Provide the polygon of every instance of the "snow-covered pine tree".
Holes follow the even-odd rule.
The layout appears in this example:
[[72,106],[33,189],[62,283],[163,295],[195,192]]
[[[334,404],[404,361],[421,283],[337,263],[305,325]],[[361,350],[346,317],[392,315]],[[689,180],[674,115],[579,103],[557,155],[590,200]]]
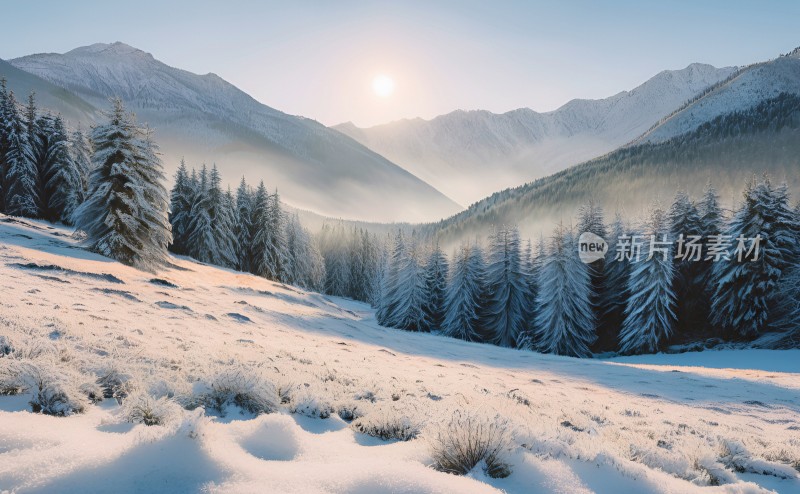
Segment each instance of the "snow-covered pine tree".
[[86,243],[92,250],[138,268],[151,271],[166,263],[168,259],[167,247],[171,241],[171,233],[168,219],[168,201],[161,164],[149,131],[138,128],[120,100],[115,99],[112,110],[107,114],[107,123],[97,126],[93,133],[94,151],[93,160],[94,166],[90,181],[90,192],[87,199],[75,213],[76,227],[86,233]]
[[270,195],[270,203],[268,227],[271,232],[271,242],[269,245],[270,253],[270,257],[273,261],[273,272],[271,278],[282,282],[286,282],[286,274],[287,252],[285,234],[285,216],[277,189],[274,194]]
[[[607,240],[607,230],[605,224],[605,219],[603,207],[593,198],[579,208],[578,212],[577,235],[580,235],[585,232],[589,232]],[[601,297],[606,283],[606,261],[604,257],[587,265],[589,270],[591,282],[590,299],[594,316],[595,324],[599,324],[602,319]],[[595,333],[598,332],[596,327]]]
[[6,214],[34,218],[38,217],[39,213],[37,175],[26,127],[19,112],[13,92],[9,90],[4,111],[6,120],[5,135],[8,146],[5,153],[5,175],[4,179],[5,207]]
[[[715,290],[712,300],[712,322],[730,335],[752,339],[771,329],[776,322],[776,308],[783,296],[778,289],[781,277],[798,263],[798,222],[790,207],[787,186],[773,187],[768,177],[758,181],[754,180],[748,184],[744,193],[744,202],[734,215],[727,232],[733,242],[731,260],[715,262],[714,281]],[[761,238],[758,259],[752,251],[750,256],[742,255],[740,260],[735,251],[739,245],[739,238],[747,239],[746,243],[757,237]],[[752,244],[742,246],[749,251]]]
[[253,260],[256,274],[271,280],[282,281],[284,265],[286,261],[286,247],[284,235],[284,217],[277,192],[270,195],[263,186],[263,181],[256,194],[253,221],[254,226],[253,245]]
[[437,241],[432,247],[424,268],[425,288],[425,302],[423,308],[425,312],[428,326],[424,331],[438,330],[442,329],[445,316],[445,297],[447,289],[448,269],[448,263],[445,255],[439,246]]
[[527,289],[525,305],[525,322],[522,333],[519,335],[517,344],[518,348],[529,350],[535,350],[536,343],[535,328],[535,324],[537,309],[536,302],[539,290],[538,283],[542,265],[546,250],[543,237],[540,237],[537,247],[536,252],[533,252],[531,241],[527,240],[524,252],[523,259],[525,278]]
[[170,250],[178,254],[188,254],[188,249],[191,218],[191,209],[194,192],[189,174],[184,160],[182,159],[176,173],[173,187],[170,194],[170,222],[172,226],[173,240]]
[[243,176],[236,194],[236,210],[234,232],[237,239],[237,266],[240,271],[252,272],[253,268],[253,249],[254,227],[253,218],[255,197],[253,192],[246,182]]
[[140,211],[141,219],[145,227],[143,230],[144,244],[150,251],[145,257],[152,259],[159,259],[168,262],[168,247],[172,240],[171,226],[169,222],[169,194],[164,185],[166,179],[159,153],[159,149],[154,139],[154,130],[147,126],[138,127],[138,138],[134,141],[138,149],[138,166],[132,169],[138,183],[142,184],[142,197],[144,204]]
[[325,224],[321,233],[321,241],[325,262],[325,280],[324,289],[327,294],[344,297],[349,296],[350,278],[351,273],[348,258],[347,242],[344,227],[340,222],[333,225]]
[[7,82],[4,77],[0,77],[0,213],[5,212],[6,199],[6,175],[7,165],[6,156],[9,146],[9,130],[11,118],[9,108],[9,93],[7,87]]
[[476,245],[472,246],[464,242],[454,254],[450,278],[445,296],[445,317],[442,326],[443,333],[448,336],[469,341],[482,341],[481,314],[483,299],[485,288],[484,284],[485,268],[481,252]]
[[676,322],[674,338],[679,342],[685,342],[694,339],[705,333],[709,325],[708,321],[710,302],[706,295],[702,256],[702,238],[704,231],[703,223],[699,210],[684,191],[678,191],[668,214],[670,236],[677,244],[673,259],[675,270],[673,281],[673,291],[676,295]]
[[377,250],[375,270],[372,281],[372,292],[370,296],[369,302],[374,309],[379,310],[385,297],[386,281],[386,277],[389,269],[388,265],[389,261],[389,248],[391,237],[388,233],[386,236],[381,239],[376,238],[375,243]]
[[655,352],[671,337],[675,323],[675,294],[673,289],[674,266],[672,257],[673,249],[669,233],[669,221],[665,212],[655,205],[645,228],[646,238],[650,239],[649,245],[643,247],[642,257],[637,261],[631,263],[628,279],[628,298],[625,314],[625,318],[620,335],[620,352],[624,354]]
[[210,173],[204,164],[199,175],[198,185],[191,198],[189,213],[190,220],[187,229],[188,254],[199,261],[226,267],[235,267],[236,261],[236,239],[233,232],[233,209],[221,187],[221,181],[219,173],[215,165],[211,169]]
[[399,304],[400,291],[399,282],[399,276],[398,272],[405,255],[405,240],[402,231],[398,230],[397,234],[393,236],[391,253],[387,261],[386,272],[383,279],[382,296],[376,315],[377,322],[384,326],[389,326],[394,317],[395,312]]
[[351,230],[347,230],[345,244],[347,263],[349,271],[347,292],[349,297],[358,300],[363,300],[365,296],[365,285],[367,281],[365,277],[366,269],[366,264],[365,253],[362,248],[361,229],[354,228]]
[[605,281],[601,291],[601,296],[599,300],[600,316],[597,326],[597,339],[592,348],[597,353],[617,350],[620,329],[624,320],[624,313],[628,298],[628,279],[630,264],[627,260],[617,258],[618,244],[623,236],[631,236],[632,232],[626,225],[621,214],[617,212],[609,230],[609,237],[608,241],[609,249],[606,256],[605,271]]
[[234,221],[232,204],[222,189],[220,175],[215,163],[211,170],[209,178],[208,201],[208,209],[213,231],[214,249],[210,259],[213,264],[232,268],[236,266],[236,246],[237,240],[234,233]]
[[520,256],[520,241],[518,229],[514,227],[502,227],[493,232],[489,240],[488,260],[486,272],[486,279],[489,297],[485,309],[487,329],[491,334],[493,343],[500,346],[512,348],[516,347],[519,334],[523,332],[526,322],[526,305],[528,289]]
[[537,302],[536,333],[536,347],[540,352],[580,357],[591,357],[590,347],[595,339],[595,324],[590,297],[591,281],[588,267],[578,258],[577,241],[572,231],[560,226],[555,231],[551,240],[551,245],[541,269],[539,284],[543,289],[539,291]]
[[413,235],[410,240],[406,241],[401,231],[397,232],[387,274],[383,300],[376,316],[381,325],[413,331],[424,331],[429,325],[423,306],[425,302],[425,271],[419,260],[420,254]]
[[702,198],[698,205],[698,212],[700,216],[701,230],[704,241],[702,259],[698,263],[698,269],[701,274],[704,293],[703,297],[707,305],[707,320],[709,324],[708,330],[709,334],[718,337],[722,336],[712,324],[710,310],[712,298],[715,290],[714,281],[715,262],[708,257],[708,239],[717,237],[723,233],[724,221],[723,212],[720,206],[717,192],[709,180],[704,190]]
[[302,227],[296,214],[292,214],[287,217],[285,234],[287,245],[287,271],[288,275],[287,282],[306,288],[310,288],[310,281],[313,260],[311,250],[312,247],[307,233]]
[[36,140],[33,146],[35,163],[38,171],[39,197],[42,218],[51,222],[62,221],[70,224],[75,209],[79,206],[82,186],[80,171],[69,151],[69,139],[61,116],[44,115],[37,119],[36,130]]
[[70,136],[69,150],[71,158],[78,171],[80,179],[80,187],[73,192],[74,196],[69,200],[75,205],[75,209],[86,200],[88,192],[89,178],[92,168],[91,158],[92,152],[90,141],[84,133],[79,123],[76,129]]
[[228,237],[232,245],[232,257],[231,264],[228,265],[234,269],[238,269],[238,251],[239,253],[238,238],[236,228],[237,215],[236,208],[236,200],[229,184],[223,198],[223,206],[227,219],[228,225],[225,230]]
[[406,244],[405,254],[397,271],[398,284],[398,297],[395,309],[389,322],[390,326],[411,331],[423,331],[430,326],[424,310],[425,298],[425,283],[424,270],[421,264],[419,248],[412,235],[412,241]]
[[188,241],[187,254],[200,262],[212,263],[213,253],[215,246],[214,229],[209,211],[209,179],[207,166],[203,164],[197,180],[197,186],[193,192],[189,214],[190,220],[187,233]]

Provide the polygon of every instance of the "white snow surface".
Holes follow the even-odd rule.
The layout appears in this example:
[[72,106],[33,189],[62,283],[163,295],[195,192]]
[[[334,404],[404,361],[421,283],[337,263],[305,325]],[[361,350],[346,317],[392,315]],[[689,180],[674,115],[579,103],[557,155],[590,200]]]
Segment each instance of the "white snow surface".
[[[396,493],[592,493],[715,493],[800,492],[800,371],[797,352],[727,351],[608,360],[555,357],[379,327],[370,308],[360,303],[327,297],[179,257],[159,274],[144,273],[82,250],[64,228],[0,216],[0,348],[4,338],[15,350],[0,359],[0,373],[21,362],[91,381],[112,369],[130,378],[131,397],[86,405],[86,413],[55,417],[30,412],[31,393],[0,397],[0,492],[30,492]],[[514,441],[506,456],[513,472],[506,479],[490,479],[478,466],[464,477],[443,473],[431,468],[430,433],[456,410],[506,418]],[[275,385],[276,393],[288,401],[271,413],[256,416],[229,405],[224,414],[200,407],[189,412],[171,402],[192,400],[220,371],[259,375]],[[335,413],[325,419],[320,411],[350,409],[375,424],[394,418],[419,427],[420,435],[408,441],[386,441],[357,432]],[[135,392],[160,397],[165,424],[150,426],[125,422]]]
[[776,97],[782,93],[800,94],[800,53],[796,50],[792,53],[767,62],[759,63],[743,68],[734,78],[720,85],[708,94],[681,109],[637,139],[634,143],[649,142],[661,142],[695,129],[702,124],[720,116],[733,112],[747,110],[767,99]]

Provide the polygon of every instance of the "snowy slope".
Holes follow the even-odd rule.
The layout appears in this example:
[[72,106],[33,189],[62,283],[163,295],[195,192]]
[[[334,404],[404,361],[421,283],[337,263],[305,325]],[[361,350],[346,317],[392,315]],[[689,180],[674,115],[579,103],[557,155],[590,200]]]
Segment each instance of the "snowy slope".
[[18,69],[6,61],[0,60],[0,78],[6,80],[7,88],[15,93],[15,98],[22,103],[27,102],[28,95],[34,90],[38,105],[58,113],[71,122],[91,122],[98,117],[100,113],[97,108],[81,98],[65,89],[27,72]]
[[729,76],[736,68],[718,68],[703,64],[693,64],[681,70],[664,71],[630,91],[625,91],[602,100],[573,100],[553,112],[541,113],[525,108],[498,115],[487,111],[458,111],[426,121],[422,119],[404,120],[360,130],[350,123],[334,127],[409,170],[463,204],[470,203],[495,191],[550,174],[566,167],[608,152],[636,138],[661,119],[709,86]]
[[[638,364],[554,357],[378,327],[370,309],[362,304],[322,296],[175,257],[173,267],[153,276],[81,250],[63,229],[0,216],[0,334],[15,350],[0,360],[0,373],[22,363],[80,379],[116,374],[130,378],[122,408],[112,398],[86,407],[86,413],[59,418],[29,412],[32,395],[0,396],[0,492],[129,492],[434,493],[533,492],[592,493],[797,492],[800,488],[800,371],[797,352],[773,352],[771,360],[784,360],[790,372],[679,367],[661,369]],[[125,404],[143,392],[180,401],[197,394],[214,374],[232,369],[243,376],[253,372],[281,387],[288,400],[274,413],[254,417],[230,407],[226,416],[206,410],[183,411],[163,401],[165,425],[127,424]],[[429,443],[443,421],[458,409],[492,421],[508,420],[507,431],[514,435],[507,455],[514,471],[505,479],[489,479],[478,467],[465,478],[432,470]],[[382,440],[357,432],[335,413],[327,419],[310,417],[326,409],[355,411],[368,423],[385,424],[395,419],[421,432],[408,442]],[[726,357],[745,362],[749,354],[736,353]]]
[[292,205],[332,216],[342,216],[356,219],[390,221],[397,220],[419,221],[436,219],[459,210],[459,206],[426,183],[355,141],[312,120],[286,114],[262,104],[214,74],[198,75],[165,65],[150,54],[121,43],[83,46],[64,54],[36,54],[12,60],[13,66],[42,78],[79,96],[98,108],[107,108],[109,97],[120,96],[143,122],[156,129],[156,139],[161,146],[168,172],[173,172],[182,156],[194,164],[217,162],[225,180],[235,185],[243,174],[254,183],[263,178],[271,190],[277,187],[285,200]]
[[767,62],[755,64],[745,68],[733,78],[679,111],[639,138],[633,143],[650,142],[661,142],[694,129],[703,123],[730,112],[746,110],[769,98],[773,98],[782,93],[800,94],[800,47],[791,53]]

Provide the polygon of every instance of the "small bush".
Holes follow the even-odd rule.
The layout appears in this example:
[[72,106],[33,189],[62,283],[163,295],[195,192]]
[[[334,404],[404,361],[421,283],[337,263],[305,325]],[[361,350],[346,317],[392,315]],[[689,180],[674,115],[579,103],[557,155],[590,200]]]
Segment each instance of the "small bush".
[[342,402],[336,407],[338,416],[343,420],[350,422],[363,416],[364,414],[363,407],[357,403],[347,401],[349,402]]
[[275,412],[278,408],[281,400],[277,393],[275,386],[258,372],[243,367],[222,371],[211,382],[209,391],[203,394],[199,400],[199,404],[207,408],[215,410],[224,416],[227,407],[235,406],[244,411],[255,414],[270,413]]
[[157,399],[146,393],[138,392],[129,396],[125,401],[123,405],[123,415],[126,421],[135,424],[143,424],[149,426],[164,425],[177,419],[180,415],[180,406],[171,399],[163,397]]
[[4,366],[0,372],[0,394],[10,394],[31,393],[32,397],[29,403],[33,412],[57,416],[66,416],[84,412],[87,404],[86,398],[80,389],[79,377],[69,369],[59,368],[46,360],[37,362],[14,359],[9,366]]
[[301,391],[294,393],[289,407],[290,412],[314,418],[326,419],[330,417],[335,411],[334,407],[326,400],[310,390],[306,389]]
[[87,397],[92,404],[96,404],[103,401],[104,397],[104,393],[102,388],[95,382],[88,382],[81,384],[79,388],[82,394]]
[[506,459],[512,440],[509,421],[499,416],[490,417],[462,411],[455,411],[450,420],[434,430],[429,438],[429,444],[435,468],[440,471],[460,475],[465,475],[482,463],[484,471],[490,478],[506,478],[511,472],[511,467]]
[[14,349],[9,339],[5,335],[0,335],[0,358],[4,357],[13,353]]
[[111,366],[101,371],[96,382],[102,390],[102,394],[104,398],[108,399],[115,398],[119,404],[133,391],[134,386],[130,375],[124,372],[115,366]]
[[355,419],[351,424],[351,428],[362,433],[385,440],[393,440],[408,441],[416,438],[419,434],[422,426],[417,422],[411,419],[410,415],[406,409],[392,405],[375,406],[361,417]]

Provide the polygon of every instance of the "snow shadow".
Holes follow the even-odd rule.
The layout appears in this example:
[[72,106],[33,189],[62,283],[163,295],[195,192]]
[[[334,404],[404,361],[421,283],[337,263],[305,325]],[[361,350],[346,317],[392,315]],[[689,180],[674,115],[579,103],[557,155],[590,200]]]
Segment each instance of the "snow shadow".
[[121,456],[96,464],[91,468],[84,468],[60,477],[55,477],[42,484],[25,491],[30,493],[97,494],[112,492],[116,494],[195,492],[201,492],[204,485],[210,482],[223,480],[224,472],[202,449],[198,441],[181,434],[154,442],[141,444],[121,453]]

